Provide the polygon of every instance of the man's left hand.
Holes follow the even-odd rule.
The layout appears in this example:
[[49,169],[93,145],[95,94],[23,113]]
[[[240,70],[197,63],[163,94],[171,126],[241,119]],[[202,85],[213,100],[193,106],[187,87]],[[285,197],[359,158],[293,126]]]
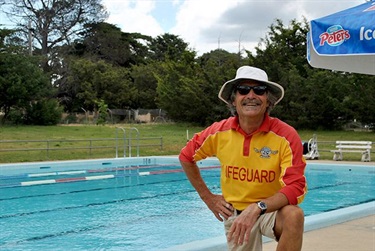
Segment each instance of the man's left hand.
[[234,221],[229,231],[227,236],[228,242],[233,241],[234,244],[241,245],[249,241],[251,230],[256,222],[260,214],[260,210],[254,202],[253,204],[249,205]]

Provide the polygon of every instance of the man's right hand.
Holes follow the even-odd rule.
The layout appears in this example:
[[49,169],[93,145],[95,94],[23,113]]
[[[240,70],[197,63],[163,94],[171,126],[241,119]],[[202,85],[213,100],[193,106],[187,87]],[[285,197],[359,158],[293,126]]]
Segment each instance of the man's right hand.
[[226,202],[223,196],[222,195],[212,194],[212,193],[206,197],[201,199],[206,203],[206,204],[209,209],[213,212],[215,216],[219,221],[223,221],[223,218],[227,219],[231,216],[232,216],[234,208],[233,207],[230,203]]

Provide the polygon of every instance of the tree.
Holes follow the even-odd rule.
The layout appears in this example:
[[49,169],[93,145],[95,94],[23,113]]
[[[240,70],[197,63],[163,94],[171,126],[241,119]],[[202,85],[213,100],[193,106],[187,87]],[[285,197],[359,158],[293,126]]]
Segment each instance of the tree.
[[167,111],[168,116],[177,121],[192,122],[201,125],[207,125],[226,117],[230,115],[229,111],[223,102],[218,99],[218,93],[223,83],[228,80],[233,78],[238,67],[241,63],[237,54],[233,54],[222,50],[217,50],[206,54],[196,60],[187,59],[178,61],[167,61],[161,64],[157,76],[158,83],[157,90],[157,102],[160,107]]
[[119,28],[114,25],[103,22],[99,23],[93,23],[84,25],[87,29],[81,33],[82,39],[75,40],[73,54],[78,56],[82,56],[91,60],[103,60],[116,66],[130,67],[132,65],[143,63],[148,56],[148,49],[146,45],[151,39],[151,37],[136,33],[127,33],[121,32],[120,28]]
[[105,104],[104,100],[98,100],[100,101],[96,101],[97,107],[98,105],[98,109],[99,115],[96,124],[99,125],[104,125],[107,119],[108,106],[109,105]]
[[20,53],[25,52],[25,50],[23,46],[22,48],[22,43],[23,43],[16,34],[17,32],[16,30],[6,29],[0,29],[0,52],[15,53]]
[[24,34],[26,39],[31,39],[28,32],[32,30],[32,35],[38,45],[38,54],[45,56],[42,64],[44,71],[48,72],[50,69],[49,63],[56,52],[55,50],[58,46],[71,41],[83,30],[86,23],[100,22],[105,19],[108,15],[101,4],[101,0],[82,0],[78,1],[60,0],[5,0],[5,2],[11,6],[7,16],[15,23]]
[[203,76],[205,83],[201,91],[206,95],[209,101],[206,105],[207,109],[205,125],[218,121],[231,115],[229,110],[226,106],[222,101],[218,99],[218,94],[222,85],[227,81],[231,79],[235,76],[237,69],[241,66],[245,64],[244,60],[238,57],[238,53],[230,53],[224,50],[218,49],[204,54],[196,60],[200,66],[203,73]]
[[50,96],[52,92],[52,89],[48,79],[38,66],[35,58],[11,53],[0,53],[0,108],[4,113],[3,122],[6,120],[12,109],[17,110],[24,113],[28,107],[33,103],[37,102],[42,99]]
[[277,19],[274,24],[271,24],[270,29],[265,38],[261,39],[259,45],[255,48],[256,52],[256,56],[254,59],[254,63],[259,67],[265,70],[268,74],[270,79],[278,80],[283,78],[282,73],[293,65],[296,69],[298,74],[302,77],[306,77],[306,68],[307,64],[306,55],[306,37],[309,27],[307,20],[305,19],[301,22],[299,22],[294,19],[290,21],[289,25],[285,26],[281,20]]
[[181,56],[187,52],[191,52],[193,59],[196,55],[195,52],[188,49],[188,44],[182,40],[182,39],[175,35],[166,33],[153,39],[152,39],[149,45],[150,55],[150,59],[157,61],[163,61],[167,60],[178,61],[183,60]]
[[[149,53],[145,64],[134,65],[131,70],[132,71],[131,75],[139,93],[138,107],[145,108],[155,108],[157,104],[162,106],[160,108],[167,109],[170,116],[176,120],[181,120],[186,121],[182,116],[184,113],[180,111],[176,111],[174,108],[179,106],[170,106],[169,102],[174,98],[178,99],[181,97],[170,97],[164,94],[169,93],[169,88],[175,89],[174,84],[180,85],[172,79],[168,77],[173,75],[177,77],[186,84],[185,80],[188,81],[190,77],[188,73],[195,75],[195,67],[193,66],[196,54],[196,52],[188,49],[188,44],[177,36],[166,33],[163,35],[151,40],[149,44]],[[185,118],[193,118],[190,116],[185,116]],[[174,71],[174,73],[168,72],[169,70]],[[186,65],[186,69],[182,68]],[[193,77],[192,79],[197,79]]]
[[208,101],[207,96],[202,90],[205,84],[204,80],[199,73],[194,63],[190,61],[190,64],[172,61],[168,61],[161,63],[159,71],[157,74],[158,85],[157,90],[158,95],[157,100],[159,107],[167,111],[169,117],[176,121],[186,121],[204,124],[206,117],[205,118]]
[[30,103],[30,105],[26,107],[26,113],[22,120],[25,124],[40,125],[54,125],[58,124],[61,120],[62,112],[62,107],[60,107],[56,99],[43,99]]
[[97,100],[102,100],[110,109],[117,108],[122,108],[133,107],[133,106],[138,98],[136,89],[130,79],[129,70],[122,67],[116,67],[103,61],[93,62],[86,59],[71,59],[67,65],[67,68],[63,78],[57,81],[56,85],[59,89],[59,95],[58,97],[67,111],[72,112],[81,111],[83,107],[86,110],[95,110]]
[[375,125],[375,113],[374,115],[375,107],[375,76],[366,75],[360,74],[351,74],[346,81],[347,83],[347,87],[346,89],[347,93],[343,103],[349,112],[349,119],[354,120],[360,121],[365,125]]
[[299,75],[297,81],[290,77],[288,87],[289,91],[285,97],[285,103],[283,100],[280,110],[287,113],[284,117],[286,121],[298,128],[313,129],[326,129],[331,130],[336,129],[340,129],[350,116],[350,112],[345,106],[343,102],[347,97],[349,93],[348,92],[345,75],[327,71],[315,69],[310,69],[307,78],[303,78]]
[[153,109],[157,108],[156,99],[157,101],[157,90],[156,92],[157,84],[157,80],[154,73],[156,72],[161,62],[151,62],[147,64],[133,65],[131,69],[131,77],[133,80],[134,86],[136,87],[138,94],[137,96],[138,98],[134,107],[133,108]]

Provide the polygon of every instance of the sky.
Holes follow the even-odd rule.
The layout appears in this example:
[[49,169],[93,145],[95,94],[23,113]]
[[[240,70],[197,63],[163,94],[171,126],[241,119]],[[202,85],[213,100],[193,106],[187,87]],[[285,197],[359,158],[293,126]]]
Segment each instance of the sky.
[[240,49],[253,51],[258,44],[261,38],[265,38],[270,26],[275,23],[275,19],[281,19],[286,26],[294,19],[301,22],[303,17],[310,20],[365,3],[365,0],[244,0],[238,1],[234,0],[101,0],[110,15],[106,22],[116,25],[124,32],[136,32],[154,37],[168,33],[178,36],[189,44],[189,48],[194,49],[200,55],[218,48],[237,53]]
[[[109,18],[105,21],[115,25],[125,32],[136,32],[154,37],[168,33],[176,35],[189,45],[189,48],[195,50],[198,55],[220,48],[233,53],[245,50],[254,51],[261,38],[265,38],[270,26],[278,19],[282,20],[284,25],[288,25],[293,18],[301,22],[303,17],[310,20],[365,3],[365,0],[114,0],[113,0],[101,0],[109,14]],[[0,16],[0,23],[7,23],[4,16]]]

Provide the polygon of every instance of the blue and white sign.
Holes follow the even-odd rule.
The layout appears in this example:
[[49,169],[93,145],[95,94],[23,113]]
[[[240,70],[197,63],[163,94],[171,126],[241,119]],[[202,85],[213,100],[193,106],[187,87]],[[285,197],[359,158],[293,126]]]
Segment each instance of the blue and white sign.
[[361,73],[375,75],[375,2],[368,2],[358,6],[314,20],[310,21],[310,31],[308,35],[307,48],[307,58],[310,64],[314,67],[343,71]]

